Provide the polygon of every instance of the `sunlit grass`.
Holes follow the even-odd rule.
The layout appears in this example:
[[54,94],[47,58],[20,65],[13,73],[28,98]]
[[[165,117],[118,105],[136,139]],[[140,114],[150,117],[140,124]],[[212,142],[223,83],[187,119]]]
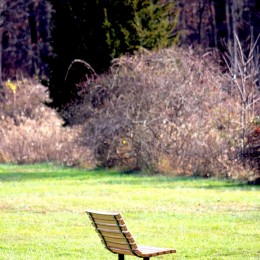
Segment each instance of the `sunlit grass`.
[[[0,259],[92,259],[102,260],[117,259],[117,257],[105,250],[84,212],[85,209],[117,210],[122,213],[130,229],[138,243],[164,247],[174,247],[178,254],[159,257],[155,259],[260,259],[260,188],[231,182],[209,179],[187,178],[180,177],[174,178],[162,176],[147,176],[140,174],[124,174],[114,171],[95,170],[91,171],[63,168],[47,164],[43,165],[25,166],[0,165]],[[125,259],[138,259],[129,256]]]

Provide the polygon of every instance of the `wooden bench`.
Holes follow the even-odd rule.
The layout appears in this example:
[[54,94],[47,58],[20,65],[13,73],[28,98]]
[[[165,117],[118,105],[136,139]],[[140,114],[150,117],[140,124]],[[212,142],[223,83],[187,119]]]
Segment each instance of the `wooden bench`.
[[118,259],[123,260],[125,255],[130,255],[142,258],[145,260],[149,260],[150,257],[158,256],[159,255],[176,253],[176,250],[167,248],[163,248],[137,245],[133,237],[129,231],[121,214],[117,212],[104,212],[88,210],[86,211],[93,225],[100,236],[102,241],[107,249],[113,253],[118,254]]

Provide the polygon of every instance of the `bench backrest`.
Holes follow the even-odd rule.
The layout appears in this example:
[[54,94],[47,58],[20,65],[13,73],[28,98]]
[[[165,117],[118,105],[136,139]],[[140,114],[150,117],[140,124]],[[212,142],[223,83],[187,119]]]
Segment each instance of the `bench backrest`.
[[123,218],[120,213],[116,212],[115,213],[111,212],[106,212],[90,211],[86,211],[93,225],[96,229],[100,236],[106,248],[112,252],[117,254],[136,255],[133,250],[137,249],[137,245],[133,237],[127,228]]

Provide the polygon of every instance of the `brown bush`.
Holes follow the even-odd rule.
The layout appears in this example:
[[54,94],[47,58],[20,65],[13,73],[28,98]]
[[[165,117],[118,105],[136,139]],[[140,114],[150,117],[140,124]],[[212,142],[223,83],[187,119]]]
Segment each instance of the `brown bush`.
[[227,92],[221,90],[224,82],[217,65],[212,63],[212,57],[205,55],[201,57],[197,57],[189,51],[171,48],[152,53],[146,52],[139,53],[132,57],[123,57],[114,61],[110,73],[98,77],[94,82],[87,84],[81,83],[81,98],[64,111],[65,118],[72,124],[84,124],[84,140],[93,150],[101,165],[108,166],[118,166],[129,169],[149,169],[153,171],[164,171],[182,174],[197,174],[205,176],[218,175],[227,175],[230,170],[231,164],[229,159],[232,152],[234,139],[233,132],[226,129],[227,125],[232,125],[230,118],[230,106]]
[[23,80],[13,82],[9,81],[5,83],[1,96],[2,98],[0,105],[0,134],[1,138],[0,147],[0,162],[5,163],[31,163],[51,161],[71,165],[82,165],[90,164],[91,159],[91,155],[88,149],[78,144],[78,137],[80,132],[80,128],[63,128],[63,122],[56,112],[45,104],[50,102],[47,88],[30,80],[23,79]]
[[243,152],[242,157],[245,162],[250,165],[251,168],[260,173],[260,126],[253,128],[250,133],[247,137],[247,141]]

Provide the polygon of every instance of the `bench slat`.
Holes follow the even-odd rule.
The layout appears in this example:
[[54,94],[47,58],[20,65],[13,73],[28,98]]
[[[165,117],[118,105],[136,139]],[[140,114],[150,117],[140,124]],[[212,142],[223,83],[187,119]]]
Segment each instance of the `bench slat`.
[[106,240],[113,239],[119,239],[126,240],[130,243],[135,243],[135,241],[131,235],[132,234],[130,234],[126,236],[123,235],[119,233],[115,233],[101,232],[103,233],[99,235],[103,237],[102,238]]
[[117,248],[125,250],[131,250],[131,248],[130,248],[128,243],[123,244],[108,242],[110,241],[106,241],[107,243],[107,245],[110,249],[111,247],[113,248]]
[[128,243],[132,245],[136,244],[133,238],[130,238],[132,237],[126,239],[125,237],[115,237],[117,238],[113,237],[107,237],[109,236],[105,237],[106,241],[108,241],[118,243],[126,241]]
[[106,243],[108,247],[114,247],[130,249],[136,249],[138,248],[136,244],[137,243],[128,243],[127,240],[123,241],[124,240],[119,241],[115,241],[115,240],[112,241],[108,239],[106,239]]
[[120,243],[127,243],[127,242],[126,238],[120,237],[115,237],[117,238],[113,237],[105,237],[105,240],[109,242]]
[[117,231],[119,232],[115,232],[103,231],[105,230],[101,231],[99,230],[102,236],[103,234],[104,238],[107,237],[118,237],[123,238],[124,237],[121,232]]
[[122,226],[107,224],[97,224],[96,222],[96,227],[99,229],[103,230],[104,228],[104,230],[119,231],[117,230],[122,231],[120,230],[124,231],[128,231],[127,230],[126,226]]
[[160,255],[167,254],[176,253],[176,250],[167,248],[163,248],[147,246],[143,246],[139,245],[134,251],[136,253],[140,256],[143,257],[148,257]]
[[89,216],[91,221],[98,232],[104,244],[108,249],[114,253],[118,254],[129,255],[134,255],[140,257],[149,257],[161,255],[166,254],[176,253],[176,249],[163,248],[147,246],[138,246],[135,241],[133,237],[127,228],[123,218],[120,213],[105,212],[93,211],[85,211]]
[[[110,225],[108,224],[115,225],[117,225],[115,223],[115,219],[111,220],[106,220],[98,219],[94,219],[96,224],[106,224]],[[91,220],[92,222],[92,219]]]
[[112,215],[101,215],[93,213],[93,214],[90,215],[96,220],[109,220],[114,221],[115,219],[116,218]]
[[130,255],[134,255],[134,253],[130,250],[125,250],[117,248],[110,248],[111,251],[117,254]]

